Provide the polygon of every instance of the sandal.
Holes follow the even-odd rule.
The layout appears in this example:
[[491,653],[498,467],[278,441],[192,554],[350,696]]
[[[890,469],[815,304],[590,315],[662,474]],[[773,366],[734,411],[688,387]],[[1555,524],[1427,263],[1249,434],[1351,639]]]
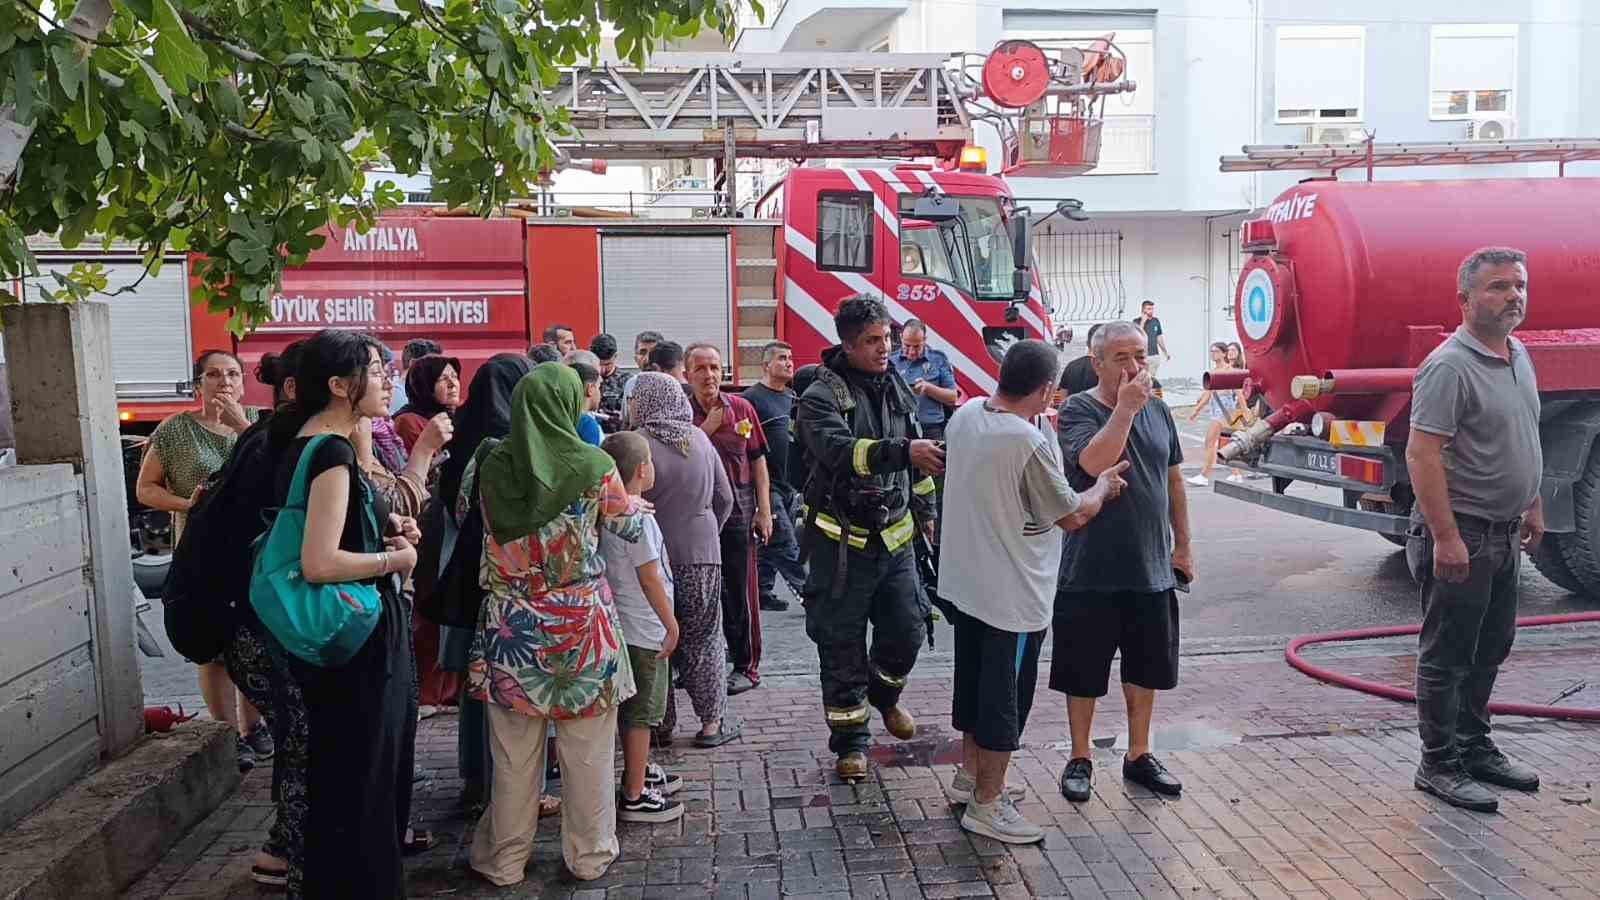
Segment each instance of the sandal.
[[718,747],[737,739],[742,734],[742,723],[732,722],[725,718],[719,723],[717,731],[711,734],[698,733],[694,736],[693,743],[696,748],[707,749]]
[[420,854],[432,848],[435,844],[435,838],[431,831],[422,829],[408,828],[411,837],[401,842],[402,856],[411,856]]
[[561,798],[549,795],[544,795],[540,797],[539,806],[539,817],[542,818],[560,815],[562,807],[562,803]]

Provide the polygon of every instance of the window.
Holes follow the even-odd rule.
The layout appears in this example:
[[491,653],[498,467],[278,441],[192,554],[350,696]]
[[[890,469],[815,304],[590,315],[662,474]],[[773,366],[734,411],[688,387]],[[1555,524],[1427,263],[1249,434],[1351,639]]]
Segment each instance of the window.
[[1429,117],[1438,120],[1465,119],[1482,112],[1508,112],[1511,108],[1511,97],[1516,78],[1518,29],[1516,25],[1440,25],[1432,27]]
[[1102,322],[1127,315],[1122,265],[1122,234],[1117,230],[1035,231],[1033,247],[1037,271],[1056,320],[1063,322]]
[[873,268],[873,198],[869,192],[821,192],[818,201],[818,268],[827,271],[871,272]]
[[920,226],[907,223],[901,229],[901,274],[956,283],[956,277],[945,241],[941,239],[940,229],[934,226]]
[[[901,194],[899,200],[900,213],[908,220],[902,224],[902,272],[947,281],[979,300],[1009,300],[1013,298],[1015,265],[1007,224],[996,200],[991,197],[955,197],[961,208],[960,220],[941,223],[934,227],[922,226],[910,218],[916,198],[913,194]],[[910,271],[920,264],[921,272]],[[909,248],[914,246],[917,252],[913,254]]]
[[1364,96],[1364,26],[1280,26],[1277,31],[1275,94],[1276,122],[1281,123],[1355,122],[1361,121]]

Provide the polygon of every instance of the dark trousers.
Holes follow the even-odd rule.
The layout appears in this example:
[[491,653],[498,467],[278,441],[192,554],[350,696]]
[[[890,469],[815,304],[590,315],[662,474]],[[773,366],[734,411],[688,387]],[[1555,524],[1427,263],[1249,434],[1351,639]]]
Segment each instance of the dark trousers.
[[755,551],[752,529],[756,505],[751,486],[735,486],[734,510],[721,532],[723,626],[732,670],[743,673],[753,681],[759,681],[759,667],[762,651],[762,642]]
[[799,513],[802,500],[787,487],[775,482],[772,487],[772,512],[774,521],[771,541],[758,549],[758,572],[759,594],[762,599],[774,598],[776,580],[779,575],[798,594],[803,588],[806,577],[806,567],[800,560],[800,550],[795,528],[795,520]]
[[1433,539],[1426,526],[1414,526],[1408,541],[1408,559],[1420,581],[1423,612],[1416,677],[1417,703],[1423,762],[1426,767],[1445,765],[1491,748],[1488,706],[1499,667],[1508,657],[1515,637],[1520,561],[1520,521],[1490,523],[1458,515],[1458,527],[1470,557],[1470,575],[1465,582],[1456,584],[1440,581],[1433,576]]
[[[885,709],[896,705],[925,638],[926,601],[917,579],[914,556],[910,545],[890,553],[875,535],[865,550],[848,550],[846,582],[841,596],[832,596],[840,545],[819,534],[808,535],[810,573],[803,593],[807,633],[818,649],[825,716],[830,729],[829,748],[837,754],[866,750],[870,742],[870,707]],[[872,630],[869,648],[868,625]]]

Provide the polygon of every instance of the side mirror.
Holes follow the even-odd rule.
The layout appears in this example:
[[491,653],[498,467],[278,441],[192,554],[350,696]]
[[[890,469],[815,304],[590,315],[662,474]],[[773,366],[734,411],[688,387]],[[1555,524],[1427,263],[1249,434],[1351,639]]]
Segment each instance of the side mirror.
[[1078,222],[1089,221],[1090,215],[1083,211],[1083,204],[1081,200],[1073,199],[1064,199],[1057,204],[1057,211],[1069,220]]
[[918,198],[913,205],[911,216],[913,218],[939,223],[955,220],[961,218],[961,208],[959,202],[945,195],[928,193]]
[[1018,300],[1024,300],[1030,295],[1032,287],[1031,258],[1031,221],[1025,213],[1019,212],[1010,218],[1008,225],[1008,232],[1012,248],[1014,268],[1013,277],[1013,297]]

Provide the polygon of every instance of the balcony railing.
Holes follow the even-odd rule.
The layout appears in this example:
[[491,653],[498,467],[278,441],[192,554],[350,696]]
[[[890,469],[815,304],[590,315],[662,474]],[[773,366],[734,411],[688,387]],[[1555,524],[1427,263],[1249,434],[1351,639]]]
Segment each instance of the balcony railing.
[[1154,143],[1154,115],[1106,115],[1103,123],[1099,164],[1088,175],[1131,174],[1147,174],[1155,172]]

